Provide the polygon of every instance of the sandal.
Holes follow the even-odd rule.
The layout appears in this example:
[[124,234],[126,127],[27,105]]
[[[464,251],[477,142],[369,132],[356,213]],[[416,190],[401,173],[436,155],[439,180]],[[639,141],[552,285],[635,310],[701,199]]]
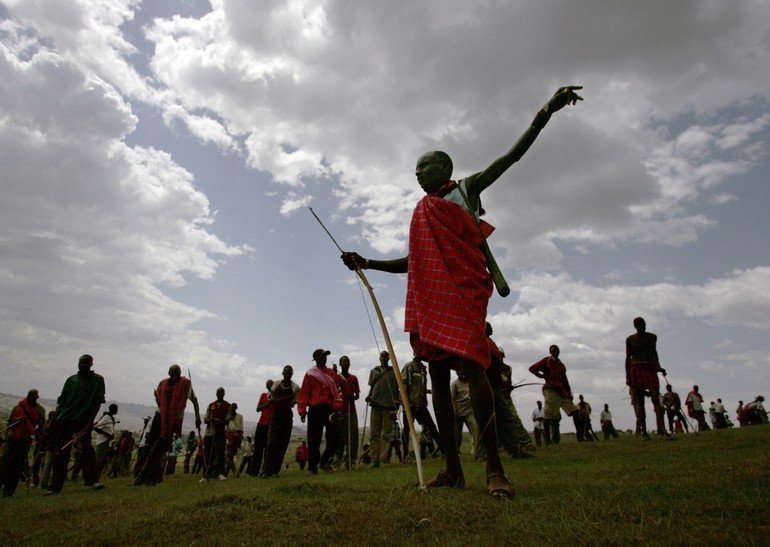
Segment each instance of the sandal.
[[494,473],[487,476],[488,493],[493,498],[503,500],[515,498],[515,492],[509,478],[503,473]]
[[465,488],[465,482],[464,477],[462,474],[458,477],[453,477],[447,470],[440,470],[436,477],[430,480],[425,483],[426,488],[446,487],[455,488]]

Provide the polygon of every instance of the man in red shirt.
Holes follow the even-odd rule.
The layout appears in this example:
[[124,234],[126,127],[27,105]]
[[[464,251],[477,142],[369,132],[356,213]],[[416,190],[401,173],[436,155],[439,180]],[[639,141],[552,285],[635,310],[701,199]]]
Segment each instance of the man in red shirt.
[[[307,440],[309,454],[308,467],[310,474],[316,475],[319,467],[326,472],[333,472],[330,461],[336,453],[337,445],[337,426],[332,420],[332,414],[340,411],[343,406],[342,395],[337,374],[326,366],[328,356],[331,351],[318,348],[313,353],[313,359],[317,364],[305,374],[298,398],[298,411],[304,424],[307,416]],[[325,431],[326,446],[322,455],[319,448]]]
[[553,113],[582,99],[575,92],[580,86],[561,87],[537,114],[529,127],[508,151],[483,170],[457,182],[451,180],[453,165],[449,155],[440,151],[428,152],[418,159],[415,173],[418,183],[426,194],[415,206],[410,225],[407,256],[393,260],[368,260],[355,253],[344,252],[341,259],[349,269],[373,269],[394,273],[407,273],[407,291],[405,313],[405,331],[409,332],[411,345],[416,355],[428,361],[432,381],[434,412],[437,418],[442,448],[445,452],[446,468],[426,485],[432,487],[463,487],[465,482],[455,438],[454,419],[450,390],[450,369],[462,371],[468,379],[476,418],[480,425],[487,453],[486,470],[488,493],[495,498],[513,498],[514,491],[505,473],[498,454],[492,391],[484,371],[489,365],[490,359],[485,326],[488,301],[492,293],[492,277],[488,269],[496,271],[485,240],[492,230],[490,225],[479,220],[481,212],[481,193],[525,154]]
[[219,387],[216,392],[217,399],[208,405],[206,416],[204,421],[207,425],[204,442],[205,457],[207,466],[205,478],[217,478],[225,481],[225,459],[226,437],[226,426],[233,416],[230,403],[224,400],[225,391],[223,387]]
[[267,380],[265,386],[267,391],[260,395],[256,409],[261,414],[254,434],[254,453],[248,469],[249,476],[257,476],[260,474],[267,445],[267,438],[270,422],[273,415],[274,407],[269,404],[269,395],[274,383],[274,380]]
[[339,466],[344,462],[345,469],[349,469],[351,464],[357,462],[358,448],[358,424],[356,406],[355,401],[360,397],[360,390],[358,378],[349,372],[350,366],[350,360],[348,356],[342,356],[339,361],[341,372],[338,377],[342,392],[343,406],[340,414],[341,418],[338,422],[338,445],[336,455],[336,465]]
[[308,459],[308,448],[305,440],[302,440],[300,445],[297,446],[295,453],[295,461],[299,464],[300,470],[304,470],[306,463]]
[[[545,380],[542,390],[544,399],[544,433],[546,444],[559,444],[560,440],[559,423],[561,419],[560,409],[564,410],[567,415],[576,419],[579,409],[574,403],[570,385],[566,373],[566,368],[559,358],[560,351],[557,345],[551,345],[549,349],[550,355],[532,365],[529,370],[534,375]],[[578,426],[576,421],[576,431]]]
[[2,447],[2,465],[0,469],[0,483],[3,487],[3,497],[8,497],[14,494],[23,471],[26,467],[29,448],[32,444],[32,439],[38,428],[42,426],[45,420],[45,411],[36,403],[39,397],[37,389],[30,389],[26,398],[22,399],[12,410],[5,429],[5,441]]

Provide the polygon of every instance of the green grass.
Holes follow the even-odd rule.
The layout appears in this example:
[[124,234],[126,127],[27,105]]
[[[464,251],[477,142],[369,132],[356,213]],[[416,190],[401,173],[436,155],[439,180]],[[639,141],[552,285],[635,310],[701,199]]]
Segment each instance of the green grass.
[[[123,545],[127,544],[202,545],[261,544],[314,545],[499,544],[548,545],[603,544],[770,545],[769,426],[756,427],[682,436],[672,442],[656,439],[646,442],[626,436],[616,441],[595,443],[570,443],[539,449],[532,460],[504,460],[517,491],[517,499],[501,503],[486,496],[483,464],[464,460],[467,486],[464,490],[433,490],[423,494],[416,487],[415,465],[397,465],[310,477],[293,466],[276,479],[242,478],[198,484],[196,477],[178,474],[155,488],[127,486],[128,478],[108,480],[106,490],[92,493],[77,483],[68,483],[60,496],[46,497],[35,491],[27,495],[22,485],[14,497],[0,502],[4,544],[80,544]],[[426,477],[437,473],[442,460],[425,461]]]

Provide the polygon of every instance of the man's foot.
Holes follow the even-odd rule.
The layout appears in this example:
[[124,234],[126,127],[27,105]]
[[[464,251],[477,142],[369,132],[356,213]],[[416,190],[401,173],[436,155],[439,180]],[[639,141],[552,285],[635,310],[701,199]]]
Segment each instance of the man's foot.
[[425,483],[426,488],[449,487],[452,488],[464,488],[465,484],[464,477],[462,473],[458,476],[453,476],[446,470],[442,470],[433,478]]
[[105,485],[101,483],[97,482],[90,486],[91,489],[96,490],[101,490],[105,489]]
[[62,491],[60,490],[47,490],[44,494],[44,496],[50,496],[57,495]]
[[321,470],[327,473],[334,473],[334,469],[330,464],[326,464],[326,465],[319,466]]
[[220,474],[218,477],[218,480],[222,481],[226,480],[226,477],[224,475]]
[[373,462],[371,467],[374,468],[380,468],[380,462]]
[[207,482],[207,478],[205,477],[203,477],[197,482],[202,483]]
[[511,483],[507,476],[503,473],[494,473],[487,476],[488,493],[492,498],[501,500],[512,499],[515,497],[515,492]]

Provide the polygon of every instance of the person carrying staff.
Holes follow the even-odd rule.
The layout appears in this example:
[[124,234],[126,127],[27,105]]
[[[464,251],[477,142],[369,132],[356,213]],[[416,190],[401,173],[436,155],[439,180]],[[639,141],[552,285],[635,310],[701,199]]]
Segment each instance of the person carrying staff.
[[455,419],[450,392],[450,373],[452,369],[462,371],[468,379],[475,414],[482,431],[487,454],[486,473],[489,494],[498,498],[511,498],[515,493],[505,473],[497,451],[492,392],[484,371],[489,365],[490,357],[485,330],[488,301],[492,292],[492,275],[486,270],[489,266],[500,283],[499,271],[494,268],[485,239],[492,231],[492,226],[479,222],[481,193],[494,182],[527,151],[553,113],[582,99],[576,93],[580,86],[561,87],[538,113],[529,127],[510,150],[485,169],[458,182],[451,180],[453,165],[449,155],[440,151],[428,152],[418,159],[415,173],[418,183],[426,194],[417,204],[412,215],[407,256],[393,260],[369,260],[353,252],[343,252],[341,259],[349,269],[374,269],[391,273],[407,273],[407,291],[405,311],[405,330],[410,333],[410,341],[415,354],[428,362],[432,382],[434,411],[437,419],[446,466],[436,477],[426,483],[426,487],[464,487],[465,481],[456,443],[454,424]]

